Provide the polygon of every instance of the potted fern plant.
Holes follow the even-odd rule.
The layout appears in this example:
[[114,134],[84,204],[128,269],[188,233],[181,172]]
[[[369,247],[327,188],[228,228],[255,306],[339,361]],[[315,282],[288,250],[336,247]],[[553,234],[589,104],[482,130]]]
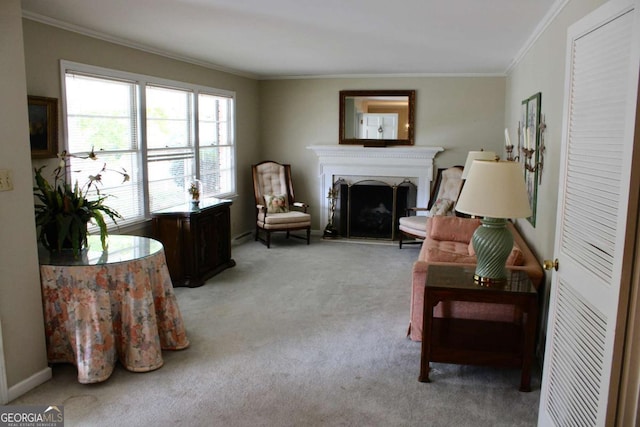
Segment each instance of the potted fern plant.
[[[102,247],[106,250],[106,240],[108,233],[105,217],[109,218],[117,225],[117,219],[124,218],[117,212],[103,203],[110,196],[100,194],[98,186],[101,182],[102,174],[108,170],[105,164],[97,175],[89,175],[87,182],[81,187],[77,181],[72,185],[67,180],[67,159],[73,156],[64,152],[59,154],[60,164],[54,171],[54,179],[53,184],[43,177],[42,171],[45,166],[35,169],[35,180],[34,195],[39,202],[35,206],[36,225],[38,229],[38,240],[49,250],[53,252],[59,252],[70,249],[75,257],[87,243],[87,228],[90,221],[94,222],[99,228]],[[115,171],[123,176],[124,182],[129,180],[129,175],[124,171]],[[93,149],[86,158],[97,159]]]

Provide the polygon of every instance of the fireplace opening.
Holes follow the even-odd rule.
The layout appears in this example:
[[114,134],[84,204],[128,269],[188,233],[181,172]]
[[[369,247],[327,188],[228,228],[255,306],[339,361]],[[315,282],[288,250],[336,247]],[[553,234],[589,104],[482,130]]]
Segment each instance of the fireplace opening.
[[416,187],[406,180],[399,185],[390,185],[380,181],[366,180],[350,184],[340,184],[339,212],[340,236],[351,238],[377,239],[394,240],[398,234],[398,218],[404,215],[407,207],[415,205]]

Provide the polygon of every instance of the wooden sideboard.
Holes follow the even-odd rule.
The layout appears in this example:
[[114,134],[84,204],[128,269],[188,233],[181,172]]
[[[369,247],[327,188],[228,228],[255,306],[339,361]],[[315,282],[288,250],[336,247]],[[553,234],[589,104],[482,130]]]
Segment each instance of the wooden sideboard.
[[166,259],[173,285],[177,287],[181,286],[194,287],[201,286],[208,279],[227,268],[235,266],[235,261],[231,258],[230,225],[230,211],[231,201],[213,198],[201,200],[197,208],[188,203],[152,213],[153,236],[164,244]]

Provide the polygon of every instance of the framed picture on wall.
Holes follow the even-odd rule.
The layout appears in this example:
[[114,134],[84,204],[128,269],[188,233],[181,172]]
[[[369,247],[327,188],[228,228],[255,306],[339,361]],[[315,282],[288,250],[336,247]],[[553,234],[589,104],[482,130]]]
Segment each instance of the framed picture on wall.
[[[539,92],[522,101],[520,138],[519,142],[523,148],[520,157],[520,161],[523,162],[525,178],[532,214],[528,219],[531,224],[535,227],[536,221],[537,190],[538,188],[538,175],[539,171],[537,166],[539,162],[541,99],[541,93]],[[527,167],[529,165],[534,166],[531,169]]]
[[28,96],[28,112],[29,130],[31,153],[31,158],[56,158],[58,149],[58,132],[57,128],[58,118],[58,110],[57,105],[59,101],[55,98],[51,98],[35,96]]

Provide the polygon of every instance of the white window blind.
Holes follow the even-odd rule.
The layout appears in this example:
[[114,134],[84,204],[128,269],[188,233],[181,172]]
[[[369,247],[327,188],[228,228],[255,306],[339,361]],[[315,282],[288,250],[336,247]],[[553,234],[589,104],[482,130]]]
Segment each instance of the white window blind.
[[234,151],[233,142],[232,123],[233,99],[229,97],[218,96],[207,94],[200,94],[198,98],[199,124],[199,164],[200,178],[203,183],[205,197],[217,194],[228,194],[233,191],[234,183],[232,179],[235,175],[233,155]]
[[194,130],[193,95],[191,91],[153,86],[146,86],[146,118],[149,201],[151,211],[163,209],[183,203],[186,197],[186,187],[190,181],[191,177],[196,176],[195,163],[195,149]]
[[[138,118],[138,105],[136,93],[136,82],[98,77],[68,71],[65,75],[67,132],[67,151],[73,156],[69,160],[69,170],[72,183],[78,182],[81,187],[88,182],[88,176],[99,174],[104,165],[111,170],[102,174],[102,185],[97,186],[101,193],[110,195],[105,204],[120,213],[125,219],[124,224],[129,220],[144,217],[144,207],[141,181],[142,177],[139,173],[140,157],[137,126]],[[122,175],[112,171],[126,171],[130,176],[129,182],[123,182]],[[93,147],[97,155],[97,160],[86,159]],[[97,198],[96,192],[90,192],[88,197]]]

